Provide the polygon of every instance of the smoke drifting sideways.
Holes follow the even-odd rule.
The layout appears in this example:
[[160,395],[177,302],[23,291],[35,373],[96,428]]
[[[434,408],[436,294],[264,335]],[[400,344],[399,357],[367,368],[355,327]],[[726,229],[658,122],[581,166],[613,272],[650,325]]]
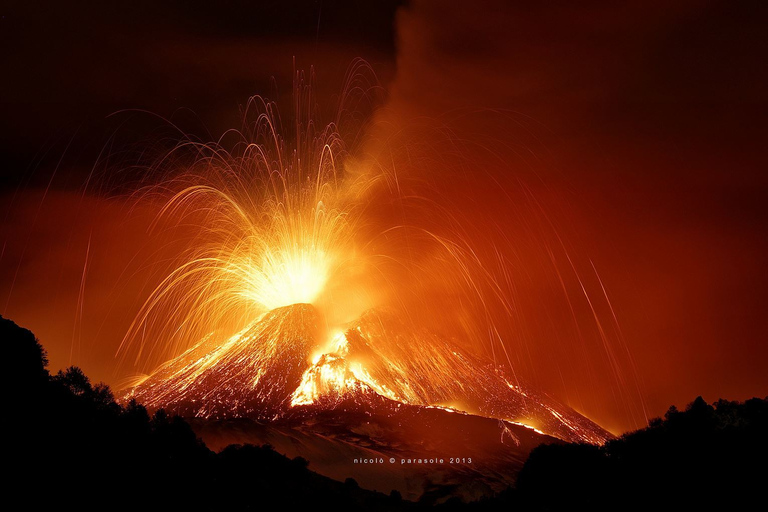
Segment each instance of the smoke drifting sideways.
[[[764,145],[768,136],[763,120],[768,109],[760,84],[765,82],[768,45],[757,20],[767,14],[760,2],[657,5],[634,1],[620,6],[518,6],[490,0],[471,7],[418,1],[398,13],[398,71],[382,121],[398,127],[409,126],[403,119],[436,119],[468,160],[447,158],[449,165],[422,166],[442,188],[437,195],[472,218],[471,234],[498,229],[494,242],[514,264],[509,266],[517,296],[516,338],[505,338],[523,354],[516,366],[603,425],[617,431],[642,425],[642,394],[650,415],[660,415],[670,403],[683,404],[692,396],[746,398],[767,393],[768,381],[757,363],[768,350],[760,344],[768,329],[762,310],[768,288],[762,266],[768,247],[762,234],[768,212],[761,198],[766,189]],[[632,365],[637,369],[639,394],[633,391]],[[620,361],[614,373],[612,357]]]
[[[711,42],[697,30],[715,22],[724,6],[701,14],[685,6],[646,14],[639,5],[620,8],[517,8],[490,1],[480,9],[417,1],[397,13],[397,71],[386,101],[352,142],[345,172],[352,177],[382,176],[365,197],[364,232],[377,234],[377,251],[405,264],[387,266],[386,289],[401,292],[376,298],[415,324],[458,339],[470,349],[510,366],[521,379],[556,396],[615,433],[643,425],[648,414],[659,414],[671,403],[685,403],[693,396],[739,398],[765,393],[768,383],[756,363],[765,352],[756,341],[768,330],[758,310],[766,291],[759,269],[766,248],[758,233],[766,212],[756,199],[765,186],[752,145],[761,135],[757,128],[732,129],[750,107],[764,108],[751,87],[753,76],[725,57],[707,62],[732,77],[700,81],[703,70],[690,55],[712,56]],[[3,228],[2,285],[3,314],[33,329],[44,340],[54,367],[77,362],[94,378],[118,386],[139,369],[119,365],[114,353],[145,299],[171,270],[195,233],[177,225],[153,225],[164,201],[53,190],[10,193]],[[725,45],[748,45],[752,24],[745,22],[746,42],[724,31]],[[669,41],[684,42],[692,32],[700,39],[669,52]],[[735,109],[731,90],[738,81],[743,107]],[[291,115],[290,99],[280,113]]]

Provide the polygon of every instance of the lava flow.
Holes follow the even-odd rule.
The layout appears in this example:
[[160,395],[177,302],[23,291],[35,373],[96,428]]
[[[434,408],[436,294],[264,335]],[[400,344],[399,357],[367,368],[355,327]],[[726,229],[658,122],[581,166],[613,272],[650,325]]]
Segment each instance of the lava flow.
[[427,332],[410,332],[391,315],[371,310],[333,337],[328,352],[319,353],[323,344],[318,335],[322,321],[318,311],[309,304],[297,304],[272,310],[242,332],[224,341],[207,339],[161,367],[126,395],[153,409],[164,408],[184,416],[214,419],[248,418],[260,420],[272,420],[334,408],[351,402],[362,409],[376,409],[383,403],[397,403],[471,413],[529,427],[560,439],[576,442],[603,443],[612,436],[597,425],[552,398],[512,383],[513,379],[501,366],[474,356],[448,341]]
[[[243,130],[241,139],[227,152],[221,144],[182,143],[164,162],[174,161],[174,154],[193,148],[194,159],[151,193],[173,192],[162,213],[198,227],[189,251],[151,294],[123,342],[122,356],[134,352],[136,362],[161,364],[122,395],[125,400],[133,398],[151,409],[162,408],[184,416],[213,419],[246,418],[271,421],[310,416],[341,407],[394,414],[402,407],[432,408],[498,420],[502,441],[510,425],[569,441],[603,443],[612,435],[555,399],[527,387],[509,367],[469,350],[461,332],[441,334],[398,313],[405,293],[429,293],[418,283],[436,281],[423,261],[409,262],[387,248],[398,247],[397,233],[419,233],[419,227],[395,224],[375,230],[369,216],[375,188],[389,185],[391,176],[375,165],[364,165],[349,155],[342,138],[343,118],[318,132],[312,121],[297,119],[295,148],[291,151],[279,134],[276,106],[256,97],[248,108],[258,108],[257,119]],[[423,238],[433,244],[421,254],[434,258],[436,274],[448,269],[457,284],[456,296],[482,304],[489,300],[481,291],[487,276],[472,276],[471,250],[459,250],[461,243],[422,229]],[[295,92],[297,112],[306,112],[311,90],[297,74]],[[408,268],[409,283],[400,283],[387,272],[394,267]]]

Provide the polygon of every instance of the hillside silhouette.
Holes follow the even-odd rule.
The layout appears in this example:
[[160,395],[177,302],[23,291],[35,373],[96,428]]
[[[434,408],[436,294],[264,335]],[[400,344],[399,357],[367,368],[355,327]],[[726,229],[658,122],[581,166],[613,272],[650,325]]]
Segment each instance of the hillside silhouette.
[[682,411],[672,406],[663,417],[651,420],[648,427],[625,435],[602,446],[582,444],[555,444],[541,445],[533,450],[519,475],[515,486],[495,497],[466,505],[454,502],[446,505],[447,510],[516,510],[539,511],[582,510],[596,511],[637,510],[693,511],[698,510],[764,510],[768,502],[768,469],[768,399],[753,398],[742,403],[722,399],[710,405],[699,396]]
[[46,352],[33,334],[0,316],[0,338],[8,363],[3,375],[6,398],[5,411],[7,468],[11,468],[5,500],[16,498],[24,508],[82,510],[266,510],[326,507],[336,510],[401,510],[410,506],[395,493],[391,496],[359,488],[354,480],[343,483],[312,473],[304,459],[288,459],[268,446],[232,446],[217,454],[206,448],[183,419],[168,416],[161,410],[150,417],[144,407],[134,402],[123,407],[116,403],[109,388],[102,384],[93,385],[79,368],[71,367],[54,375],[48,374]]
[[647,428],[628,434],[601,447],[585,445],[557,445],[541,446],[532,452],[518,478],[517,489],[541,510],[558,510],[576,505],[599,510],[618,509],[646,510],[662,508],[666,510],[761,509],[767,507],[768,465],[768,399],[753,398],[743,403],[722,400],[709,404],[699,396],[681,412],[672,405],[664,417],[652,420]]
[[[118,405],[107,385],[93,384],[79,368],[72,367],[51,376],[45,351],[33,333],[0,316],[0,340],[8,363],[2,374],[5,393],[4,422],[6,429],[5,459],[9,470],[6,499],[33,508],[80,510],[265,510],[327,507],[336,510],[421,510],[428,506],[403,500],[395,490],[389,495],[360,488],[352,478],[340,483],[310,471],[306,459],[289,459],[268,446],[231,446],[218,453],[211,452],[196,436],[186,421],[160,410],[151,417],[141,404]],[[652,419],[648,427],[599,446],[561,443],[542,445],[532,451],[514,486],[494,497],[467,504],[454,500],[434,508],[442,510],[674,510],[763,509],[766,505],[768,438],[768,398],[754,398],[742,403],[721,400],[709,405],[700,396],[680,412],[672,406],[663,418]]]

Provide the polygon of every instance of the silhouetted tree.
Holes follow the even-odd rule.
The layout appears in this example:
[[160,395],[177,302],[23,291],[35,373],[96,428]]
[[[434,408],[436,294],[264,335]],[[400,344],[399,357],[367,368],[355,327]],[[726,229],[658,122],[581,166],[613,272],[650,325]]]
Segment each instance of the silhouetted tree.
[[47,353],[31,331],[20,327],[10,320],[0,316],[0,341],[3,346],[4,359],[10,363],[6,365],[2,373],[3,379],[18,386],[38,385],[47,381],[49,375],[47,369],[48,362]]

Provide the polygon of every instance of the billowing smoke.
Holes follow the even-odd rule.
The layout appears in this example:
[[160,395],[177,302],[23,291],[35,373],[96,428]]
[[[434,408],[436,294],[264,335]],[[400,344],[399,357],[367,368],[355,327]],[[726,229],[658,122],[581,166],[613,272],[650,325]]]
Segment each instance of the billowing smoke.
[[[708,399],[745,397],[766,388],[765,376],[755,352],[767,329],[761,307],[768,287],[763,279],[765,162],[755,149],[766,133],[756,120],[767,111],[756,71],[766,55],[756,6],[715,3],[703,10],[692,4],[649,8],[647,1],[607,7],[511,6],[504,2],[454,3],[415,1],[396,15],[396,73],[381,53],[366,55],[382,79],[388,97],[373,114],[360,104],[359,131],[350,137],[343,171],[349,182],[376,182],[361,194],[357,242],[377,259],[377,293],[367,295],[408,322],[453,339],[468,351],[492,359],[615,432],[644,424],[643,397],[652,415],[701,393]],[[115,359],[117,348],[145,300],[168,273],[191,238],[182,225],[153,225],[164,198],[129,195],[139,185],[160,183],[162,175],[135,179],[133,164],[157,161],[130,154],[107,135],[105,144],[84,162],[61,144],[40,160],[54,179],[4,192],[0,293],[2,314],[36,331],[49,351],[53,367],[80,363],[91,377],[117,385],[140,370]],[[249,93],[269,93],[271,69],[250,73],[244,65],[253,54],[264,64],[299,54],[298,65],[317,64],[320,125],[333,119],[344,68],[351,59],[349,48],[337,43],[317,46],[298,37],[265,54],[264,40],[195,45],[196,50],[228,55],[211,66],[177,57],[188,53],[165,41],[145,71],[163,83],[137,105],[142,88],[123,76],[114,109],[163,105],[157,91],[167,89],[175,105],[196,108],[179,96],[220,98],[199,109],[212,126],[213,137],[197,124],[194,131],[204,143],[238,122],[241,112],[222,115],[221,97],[244,105]],[[284,135],[292,138],[290,94],[293,73],[278,76]],[[154,153],[183,137],[166,129],[139,131]],[[196,87],[178,89],[171,86],[191,70]],[[723,17],[739,18],[739,24],[720,27]],[[96,160],[103,164],[84,188]],[[178,121],[171,110],[158,113]]]

